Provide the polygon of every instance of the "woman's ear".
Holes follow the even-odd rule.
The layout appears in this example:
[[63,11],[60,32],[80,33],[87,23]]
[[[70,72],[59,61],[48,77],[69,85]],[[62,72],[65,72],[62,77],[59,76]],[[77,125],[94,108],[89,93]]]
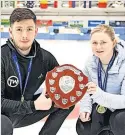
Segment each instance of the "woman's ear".
[[113,42],[113,46],[115,47],[118,41],[118,38],[116,36]]

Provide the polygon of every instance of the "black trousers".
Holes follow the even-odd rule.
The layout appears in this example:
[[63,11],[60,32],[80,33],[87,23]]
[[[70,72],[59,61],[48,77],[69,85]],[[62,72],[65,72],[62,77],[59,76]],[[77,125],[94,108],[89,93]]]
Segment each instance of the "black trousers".
[[8,118],[8,117],[4,115],[0,116],[2,117],[1,120],[1,128],[2,132],[1,132],[2,134],[0,135],[12,135],[13,131],[13,128],[17,128],[26,126],[30,125],[39,121],[46,116],[49,115],[44,125],[39,133],[39,135],[56,135],[56,134],[60,128],[62,124],[66,118],[74,108],[74,106],[73,106],[68,109],[65,109],[55,108],[53,105],[50,110],[42,111],[37,111],[31,114],[28,114],[24,116],[22,115],[13,115],[12,117]]
[[76,126],[76,130],[78,134],[79,135],[125,135],[125,109],[117,110],[114,112],[110,112],[112,111],[108,110],[103,114],[99,114],[96,110],[96,106],[98,105],[94,104],[93,107],[92,113],[91,116],[91,120],[87,122],[82,122],[79,118],[77,121]]
[[1,135],[12,135],[13,133],[13,128],[12,123],[9,118],[3,115],[1,115]]

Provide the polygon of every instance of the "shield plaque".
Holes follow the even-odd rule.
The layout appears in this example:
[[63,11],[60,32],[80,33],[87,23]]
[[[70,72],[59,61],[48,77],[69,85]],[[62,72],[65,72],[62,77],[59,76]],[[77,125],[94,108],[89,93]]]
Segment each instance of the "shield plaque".
[[47,73],[45,82],[46,86],[47,93],[48,95],[57,106],[64,109],[72,106],[77,103],[77,102],[81,100],[81,99],[84,95],[85,94],[87,89],[86,85],[88,82],[88,78],[83,74],[81,70],[80,70],[74,66],[69,64],[66,64],[56,67],[52,70]]

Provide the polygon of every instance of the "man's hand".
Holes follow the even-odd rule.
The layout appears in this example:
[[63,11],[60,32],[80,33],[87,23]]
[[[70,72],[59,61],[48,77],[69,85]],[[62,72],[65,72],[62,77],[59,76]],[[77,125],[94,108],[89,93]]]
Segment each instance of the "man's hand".
[[86,112],[82,112],[81,114],[80,112],[80,117],[79,117],[83,123],[84,122],[90,121],[90,113]]
[[52,101],[49,97],[48,99],[45,95],[46,93],[46,89],[45,87],[41,95],[34,101],[35,109],[38,110],[49,110],[51,108],[52,104]]

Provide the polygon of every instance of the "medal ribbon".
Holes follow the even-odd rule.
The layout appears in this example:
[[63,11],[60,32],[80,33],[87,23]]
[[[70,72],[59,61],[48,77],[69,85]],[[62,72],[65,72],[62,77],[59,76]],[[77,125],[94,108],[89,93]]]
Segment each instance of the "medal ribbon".
[[[108,72],[112,66],[114,62],[116,54],[114,50],[113,55],[110,61],[106,70],[103,84],[102,86],[102,79],[101,72],[102,64],[100,60],[99,59],[98,68],[98,84],[101,89],[105,91],[106,91],[107,81],[108,76]],[[100,105],[97,105],[96,109],[98,113],[102,113],[101,114],[105,113],[107,109],[104,107]]]
[[24,95],[28,81],[31,70],[32,64],[32,58],[30,58],[29,67],[28,65],[28,70],[25,82],[24,89],[22,87],[22,79],[20,70],[19,65],[17,58],[17,56],[15,52],[12,52],[12,57],[14,61],[18,75],[19,79],[20,86],[21,92],[22,97],[21,98],[22,103],[24,100]]
[[102,79],[101,72],[102,64],[100,60],[99,59],[98,66],[98,84],[101,89],[105,91],[106,91],[107,81],[108,76],[108,72],[112,66],[114,62],[115,58],[116,54],[115,56],[115,50],[113,54],[113,55],[109,63],[106,71],[105,74],[103,85],[102,84]]

